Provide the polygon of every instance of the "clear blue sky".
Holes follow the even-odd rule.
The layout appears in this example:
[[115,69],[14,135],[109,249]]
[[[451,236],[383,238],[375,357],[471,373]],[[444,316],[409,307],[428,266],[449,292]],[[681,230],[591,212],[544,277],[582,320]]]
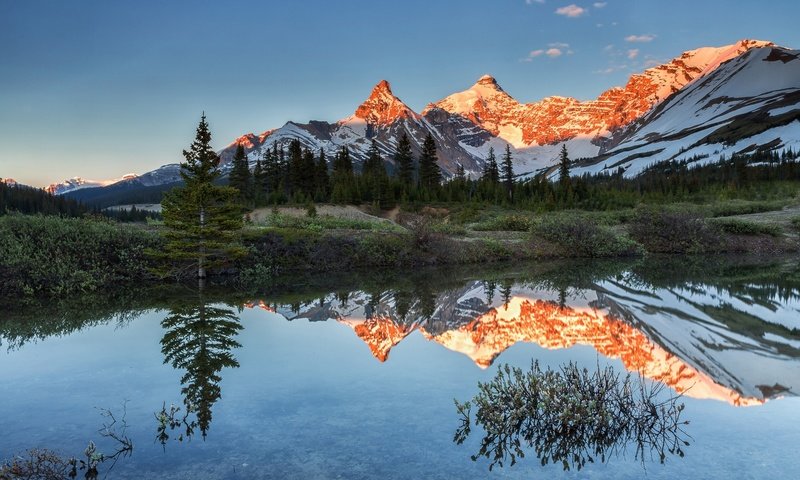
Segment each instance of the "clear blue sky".
[[337,120],[350,114],[380,79],[389,79],[396,94],[418,112],[428,103],[470,86],[481,74],[490,73],[519,101],[533,101],[552,94],[590,99],[611,86],[624,84],[631,73],[644,69],[647,62],[666,61],[688,49],[732,43],[743,38],[763,39],[800,49],[800,2],[793,0],[763,2],[711,0],[609,0],[605,1],[469,0],[379,0],[187,1],[72,1],[0,0],[0,176],[39,186],[73,176],[95,179],[115,178],[129,172],[142,173],[166,163],[181,161],[180,151],[190,143],[200,113],[205,109],[214,132],[215,147],[222,147],[238,135],[278,127],[288,120]]

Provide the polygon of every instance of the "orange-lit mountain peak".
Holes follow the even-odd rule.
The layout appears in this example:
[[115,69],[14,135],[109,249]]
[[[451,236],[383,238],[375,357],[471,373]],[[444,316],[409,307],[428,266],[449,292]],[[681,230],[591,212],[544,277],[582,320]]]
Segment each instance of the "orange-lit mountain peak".
[[276,313],[276,309],[273,307],[265,303],[264,300],[260,300],[257,302],[249,302],[244,304],[244,307],[249,308],[259,308],[265,311],[272,313]]
[[363,340],[368,346],[374,357],[381,362],[385,362],[388,358],[391,349],[407,336],[416,328],[416,324],[408,326],[394,322],[389,316],[375,316],[362,321],[360,320],[350,320],[342,319],[341,322],[347,324],[353,329],[357,336]]
[[357,108],[354,115],[370,124],[383,126],[388,125],[401,118],[410,118],[418,116],[397,97],[393,94],[390,83],[385,80],[381,80],[373,89],[368,99]]
[[260,145],[259,137],[252,133],[248,133],[237,138],[233,141],[231,145],[236,146],[241,146],[247,149],[252,149],[259,145]]

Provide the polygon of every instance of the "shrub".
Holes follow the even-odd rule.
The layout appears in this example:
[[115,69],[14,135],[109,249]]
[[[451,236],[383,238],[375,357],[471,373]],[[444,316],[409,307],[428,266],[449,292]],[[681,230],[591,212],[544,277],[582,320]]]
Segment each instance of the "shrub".
[[141,279],[149,277],[149,260],[145,253],[148,248],[157,248],[161,240],[156,234],[148,230],[131,226],[122,226],[106,220],[36,216],[9,215],[0,218],[0,295],[65,294],[92,291],[112,284]]
[[711,206],[711,215],[714,217],[720,217],[758,213],[770,211],[781,210],[786,202],[781,200],[767,201],[732,200]]
[[800,217],[795,217],[790,220],[790,223],[795,230],[800,231]]
[[533,224],[532,218],[528,216],[516,214],[508,215],[499,216],[489,220],[473,225],[472,229],[478,231],[521,231],[526,232],[530,230]]
[[568,256],[591,257],[626,256],[640,254],[642,248],[628,237],[616,233],[612,228],[605,226],[598,226],[589,219],[572,216],[565,217],[559,216],[546,216],[531,229],[535,237],[540,237],[561,247]]
[[659,253],[698,253],[718,251],[721,247],[721,239],[720,230],[717,226],[710,224],[697,214],[647,208],[639,210],[629,225],[629,231],[632,237],[643,245],[647,251]]
[[729,219],[715,219],[712,223],[724,232],[737,235],[769,235],[775,237],[781,235],[782,230],[779,226],[772,224],[767,224],[739,219],[731,218]]

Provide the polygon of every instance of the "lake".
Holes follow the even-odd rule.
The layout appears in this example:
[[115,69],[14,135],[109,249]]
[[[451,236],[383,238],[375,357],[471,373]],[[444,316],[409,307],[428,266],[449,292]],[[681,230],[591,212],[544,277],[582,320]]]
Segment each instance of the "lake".
[[[5,305],[0,329],[0,459],[38,448],[81,458],[90,440],[107,456],[121,450],[109,431],[132,442],[133,450],[98,464],[99,478],[355,478],[643,478],[788,478],[800,470],[800,258],[655,257],[631,261],[549,262],[487,267],[423,269],[412,272],[380,271],[279,278],[251,288],[195,290],[183,287],[127,291],[66,300]],[[490,467],[488,458],[470,459],[478,452],[483,431],[478,424],[460,445],[453,440],[461,421],[454,400],[465,402],[480,393],[478,382],[491,382],[502,364],[530,371],[535,360],[542,370],[561,371],[571,364],[590,373],[608,369],[649,388],[664,385],[658,397],[683,406],[684,456],[668,452],[662,464],[655,448],[646,447],[641,455],[627,436],[578,472],[550,459],[546,462],[531,449],[513,465]]]

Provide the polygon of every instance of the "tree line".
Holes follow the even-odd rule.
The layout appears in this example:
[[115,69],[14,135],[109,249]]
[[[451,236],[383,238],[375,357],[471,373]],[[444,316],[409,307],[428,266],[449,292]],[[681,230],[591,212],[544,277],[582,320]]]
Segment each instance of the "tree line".
[[[790,149],[780,152],[760,150],[700,165],[701,158],[655,164],[636,177],[626,177],[622,168],[613,172],[573,176],[570,171],[583,159],[571,160],[565,145],[561,150],[556,163],[550,170],[528,178],[518,178],[513,171],[513,154],[508,144],[500,157],[490,147],[479,179],[468,177],[460,164],[453,175],[445,179],[437,163],[437,147],[430,134],[425,140],[418,158],[413,155],[409,138],[405,134],[390,154],[384,157],[374,139],[360,171],[356,169],[348,146],[341,146],[329,164],[326,151],[313,152],[296,140],[290,142],[287,149],[275,143],[264,151],[251,171],[243,146],[236,147],[229,184],[238,190],[240,202],[250,207],[289,203],[300,204],[309,202],[349,204],[371,204],[384,209],[400,204],[439,202],[466,202],[545,211],[563,209],[607,210],[634,206],[639,202],[682,201],[706,190],[734,194],[745,192],[763,182],[800,180],[798,153]],[[387,165],[392,165],[390,174]]]

